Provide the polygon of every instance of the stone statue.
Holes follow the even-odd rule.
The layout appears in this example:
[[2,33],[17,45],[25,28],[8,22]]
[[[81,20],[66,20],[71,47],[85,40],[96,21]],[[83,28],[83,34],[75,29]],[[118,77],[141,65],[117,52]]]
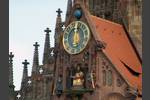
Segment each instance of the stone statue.
[[63,91],[62,78],[62,76],[60,75],[57,80],[56,87],[56,93],[57,95],[61,95]]

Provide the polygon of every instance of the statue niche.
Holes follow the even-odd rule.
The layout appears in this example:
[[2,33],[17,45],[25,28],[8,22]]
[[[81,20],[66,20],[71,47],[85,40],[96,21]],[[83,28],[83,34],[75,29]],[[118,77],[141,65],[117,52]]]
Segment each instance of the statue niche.
[[[71,98],[68,100],[72,99],[70,100],[76,100],[76,99],[80,100],[82,99],[84,94],[90,92],[88,93],[92,93],[93,92],[93,88],[95,87],[91,88],[88,88],[87,84],[88,82],[91,87],[92,87],[92,86],[94,83],[93,76],[92,74],[87,75],[89,74],[87,73],[89,73],[88,69],[88,65],[86,63],[86,66],[81,67],[81,64],[78,64],[74,66],[72,64],[72,66],[67,68],[67,73],[66,73],[67,75],[66,80],[67,80],[66,84],[67,88],[64,92],[68,94],[68,98]],[[87,77],[87,76],[89,76],[89,78]],[[90,80],[90,82],[87,81]],[[92,83],[92,81],[93,83],[92,85]]]
[[82,70],[81,71],[81,67],[80,64],[78,64],[75,70],[75,74],[72,76],[71,76],[73,79],[73,88],[83,88],[84,86],[84,74]]
[[57,96],[60,96],[62,94],[63,90],[63,86],[62,81],[63,83],[62,79],[62,75],[59,75],[59,76],[56,83],[56,92]]
[[94,89],[95,87],[95,73],[93,71],[89,72],[88,70],[88,66],[86,63],[84,67],[81,67],[81,64],[77,64],[77,65],[73,67],[73,64],[72,67],[68,68],[67,67],[67,71],[66,75],[67,73],[66,82],[67,80],[66,85],[67,89],[74,89],[72,90],[76,89],[74,90],[78,89],[76,90],[85,89]]

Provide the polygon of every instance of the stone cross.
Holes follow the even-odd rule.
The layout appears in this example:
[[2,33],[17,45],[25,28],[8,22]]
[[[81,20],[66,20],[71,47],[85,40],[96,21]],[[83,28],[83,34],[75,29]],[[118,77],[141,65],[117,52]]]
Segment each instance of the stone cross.
[[21,63],[25,65],[23,66],[26,66],[30,63],[28,62],[27,62],[26,58],[24,62]]
[[48,28],[45,28],[47,29],[43,31],[47,33],[48,33],[52,31]]
[[60,7],[56,12],[58,13],[58,16],[61,16],[62,11],[61,11]]
[[34,42],[36,43],[32,46],[38,47],[39,46],[38,42]]
[[10,60],[12,60],[12,59],[14,56],[11,51],[9,55]]

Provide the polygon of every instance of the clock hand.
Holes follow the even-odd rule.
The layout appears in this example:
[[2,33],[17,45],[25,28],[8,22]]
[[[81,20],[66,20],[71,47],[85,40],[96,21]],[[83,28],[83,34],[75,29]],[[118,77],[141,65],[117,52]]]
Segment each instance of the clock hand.
[[75,30],[74,29],[75,33],[77,32],[78,24],[78,22],[75,22],[75,28],[74,26]]
[[76,21],[75,25],[74,29],[75,27],[74,31],[73,42],[74,47],[75,45],[76,47],[79,41],[79,34],[77,32],[78,21],[77,23]]

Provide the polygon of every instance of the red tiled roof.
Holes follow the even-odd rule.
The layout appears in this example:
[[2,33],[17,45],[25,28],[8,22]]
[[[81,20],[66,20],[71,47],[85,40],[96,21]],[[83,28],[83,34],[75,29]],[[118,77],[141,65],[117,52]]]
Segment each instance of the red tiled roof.
[[[100,18],[96,17],[91,15],[90,17],[92,21],[96,28],[97,34],[99,35],[100,39],[100,41],[104,41],[106,44],[106,48],[102,50],[115,66],[116,68],[125,79],[128,83],[134,87],[136,86],[141,92],[142,88],[142,68],[141,63],[136,54],[127,36],[127,34],[124,29],[122,25],[116,23]],[[133,75],[129,70],[129,69],[133,71],[134,72],[139,74],[139,76]],[[125,66],[126,64],[128,67],[128,68]]]

